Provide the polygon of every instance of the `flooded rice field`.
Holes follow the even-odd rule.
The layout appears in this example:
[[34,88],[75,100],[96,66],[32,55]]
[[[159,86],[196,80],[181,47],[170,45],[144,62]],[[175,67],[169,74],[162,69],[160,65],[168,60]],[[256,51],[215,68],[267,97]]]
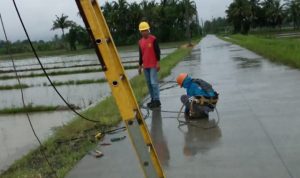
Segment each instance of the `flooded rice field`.
[[[71,80],[75,81],[104,79],[105,77],[103,72],[95,72],[101,67],[97,58],[93,53],[89,55],[69,56],[42,58],[42,62],[46,68],[53,68],[54,62],[56,67],[69,66],[69,68],[63,69],[55,69],[47,70],[48,73],[60,71],[75,71],[74,73],[63,75],[54,75],[50,77],[53,82],[66,82]],[[109,94],[108,87],[105,83],[92,83],[85,85],[69,85],[57,86],[58,89],[69,102],[77,106],[86,107],[88,103],[95,103],[99,98]],[[31,86],[28,88],[24,89],[26,102],[35,105],[61,105],[63,104],[61,100],[54,91],[47,80],[43,75],[39,77],[31,77],[21,78],[21,83]],[[0,109],[11,107],[21,107],[20,92],[17,88],[14,90],[0,90],[1,94],[0,101]],[[38,69],[40,70],[19,72],[20,76],[31,74],[43,74],[35,59],[25,59],[16,61],[17,70],[25,69],[27,70],[34,69]],[[138,65],[138,52],[130,52],[126,53],[120,53],[124,66]],[[9,85],[16,85],[18,81],[14,78],[0,81],[0,86]],[[11,61],[3,61],[0,66],[6,70],[6,71],[13,70]],[[137,74],[137,69],[131,69],[127,71],[127,75],[130,79]],[[170,49],[162,50],[162,57],[175,50],[174,48]],[[1,73],[0,77],[6,75],[14,76],[15,73]],[[74,65],[84,65],[81,67],[72,68]],[[84,71],[90,69],[96,70],[94,71],[88,72]],[[131,64],[126,64],[130,61],[134,62]],[[87,67],[88,64],[92,66]],[[75,72],[79,70],[82,72]]]
[[[0,172],[8,168],[8,166],[21,157],[38,144],[34,137],[27,120],[24,114],[1,114],[0,119]],[[95,54],[87,54],[83,55],[47,57],[42,57],[41,60],[48,73],[61,72],[61,74],[54,75],[50,75],[51,81],[56,82],[81,81],[88,80],[97,80],[105,78],[104,73],[96,70],[101,68],[100,64]],[[58,90],[69,103],[84,109],[100,101],[105,97],[110,95],[110,89],[106,82],[102,83],[96,83],[64,85],[57,86]],[[25,100],[27,104],[34,106],[40,105],[49,106],[64,106],[63,102],[56,93],[44,76],[27,77],[21,78],[21,83],[30,86],[24,89]],[[30,115],[38,136],[43,140],[52,134],[54,128],[61,126],[71,120],[74,116],[72,112],[68,111],[55,111],[51,112],[45,112],[31,113]],[[0,109],[22,107],[21,95],[19,89],[12,89],[8,90],[0,90]],[[43,74],[36,59],[20,59],[15,61],[19,76],[34,75]],[[2,60],[0,63],[0,86],[16,85],[17,81],[14,77],[12,62],[9,60]],[[125,67],[138,65],[138,52],[134,51],[121,51],[120,56]],[[137,69],[126,69],[127,78],[132,78],[138,74]],[[176,50],[176,48],[170,48],[166,49],[162,49],[162,58]],[[66,70],[69,74],[63,74]]]

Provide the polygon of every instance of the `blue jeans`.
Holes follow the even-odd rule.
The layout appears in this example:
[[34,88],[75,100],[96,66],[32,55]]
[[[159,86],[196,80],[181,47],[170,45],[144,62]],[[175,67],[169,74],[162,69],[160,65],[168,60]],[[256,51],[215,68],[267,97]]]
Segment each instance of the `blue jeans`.
[[151,99],[152,100],[160,100],[159,95],[159,87],[158,80],[157,69],[155,68],[145,68],[144,71],[144,73],[148,88],[150,93]]

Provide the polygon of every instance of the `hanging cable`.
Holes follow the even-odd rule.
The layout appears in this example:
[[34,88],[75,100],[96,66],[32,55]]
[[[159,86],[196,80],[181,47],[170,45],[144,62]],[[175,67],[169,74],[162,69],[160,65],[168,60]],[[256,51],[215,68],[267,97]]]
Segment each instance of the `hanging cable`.
[[66,100],[57,89],[50,78],[46,71],[46,70],[41,62],[33,45],[30,38],[26,28],[23,22],[22,18],[20,14],[17,6],[15,2],[15,0],[13,0],[13,3],[19,19],[20,21],[27,38],[28,41],[34,54],[40,65],[43,72],[48,80],[55,91],[63,101],[68,107],[68,108],[81,118],[88,121],[97,123],[101,121],[95,120],[93,120],[84,116],[75,110]]
[[[20,90],[22,102],[23,108],[26,108],[25,100],[24,98],[24,94],[20,79],[18,74],[16,68],[15,62],[11,54],[9,42],[6,32],[5,28],[1,14],[0,15],[1,24],[2,26],[6,42],[7,53],[9,56],[12,62],[14,71],[15,71],[15,75],[17,79]],[[50,163],[50,162],[47,157],[44,151],[43,152],[43,147],[44,147],[41,142],[35,131],[34,127],[33,126],[28,112],[25,109],[27,119],[28,121],[32,131],[41,148],[42,149],[39,149],[41,153],[46,161],[52,172],[53,173],[54,173],[56,177],[58,177],[55,170],[54,169]]]

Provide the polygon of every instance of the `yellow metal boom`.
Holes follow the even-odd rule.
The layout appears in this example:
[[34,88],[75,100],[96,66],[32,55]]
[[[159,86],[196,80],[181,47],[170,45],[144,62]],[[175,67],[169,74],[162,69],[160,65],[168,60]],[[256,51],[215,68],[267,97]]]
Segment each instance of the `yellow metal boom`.
[[148,178],[165,178],[163,171],[154,148],[146,125],[128,79],[126,75],[112,37],[110,33],[104,17],[96,0],[76,0],[77,6],[94,43],[95,43],[96,52],[105,74],[120,112],[122,118],[126,126],[132,143],[135,149],[145,176]]

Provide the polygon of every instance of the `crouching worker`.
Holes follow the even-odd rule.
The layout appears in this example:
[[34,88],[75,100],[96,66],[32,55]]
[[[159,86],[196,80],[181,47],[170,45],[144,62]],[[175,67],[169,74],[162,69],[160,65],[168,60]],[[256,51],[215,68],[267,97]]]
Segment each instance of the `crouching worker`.
[[178,85],[186,89],[187,94],[181,96],[181,101],[185,106],[185,114],[189,119],[204,118],[208,119],[209,115],[209,111],[210,112],[214,111],[215,108],[218,100],[218,94],[212,87],[209,83],[201,79],[193,79],[185,73],[182,73],[178,75],[177,80]]

